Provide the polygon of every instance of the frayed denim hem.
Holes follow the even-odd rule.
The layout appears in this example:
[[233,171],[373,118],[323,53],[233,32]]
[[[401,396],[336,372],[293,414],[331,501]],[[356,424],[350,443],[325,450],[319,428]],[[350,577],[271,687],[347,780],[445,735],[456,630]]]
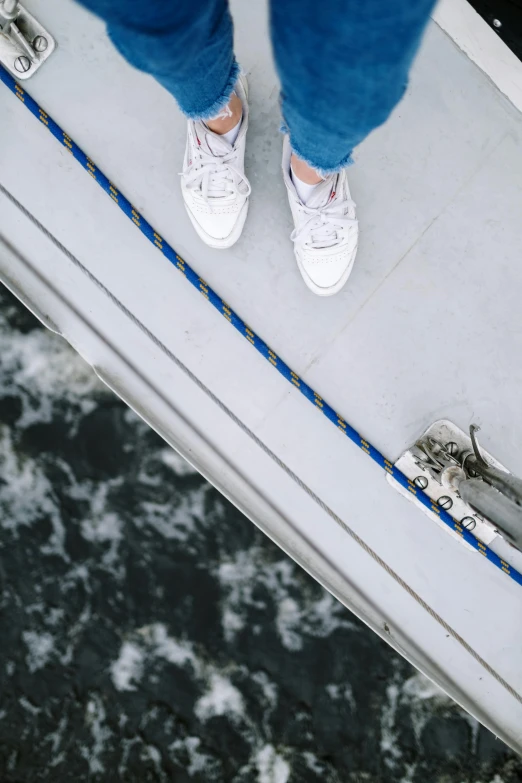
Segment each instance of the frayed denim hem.
[[187,118],[196,121],[204,121],[214,119],[229,102],[235,86],[241,72],[241,68],[234,58],[230,75],[224,88],[217,99],[205,111],[189,112],[183,112]]
[[318,165],[317,160],[314,160],[300,150],[299,145],[296,145],[293,139],[287,124],[283,121],[280,127],[280,132],[289,135],[291,149],[294,154],[318,172],[319,176],[326,177],[339,172],[344,169],[354,164],[351,150],[337,165],[330,167],[325,167]]

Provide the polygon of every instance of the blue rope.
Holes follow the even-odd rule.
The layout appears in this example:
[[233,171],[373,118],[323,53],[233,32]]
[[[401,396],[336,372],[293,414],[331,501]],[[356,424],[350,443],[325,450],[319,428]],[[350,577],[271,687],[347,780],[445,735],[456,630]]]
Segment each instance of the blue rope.
[[83,167],[139,229],[187,279],[257,350],[276,369],[338,428],[342,434],[358,446],[375,462],[422,503],[426,508],[434,513],[453,531],[518,584],[522,585],[522,575],[436,504],[420,489],[353,428],[268,346],[188,264],[153,228],[150,224],[67,134],[27,93],[4,68],[0,66],[0,79]]

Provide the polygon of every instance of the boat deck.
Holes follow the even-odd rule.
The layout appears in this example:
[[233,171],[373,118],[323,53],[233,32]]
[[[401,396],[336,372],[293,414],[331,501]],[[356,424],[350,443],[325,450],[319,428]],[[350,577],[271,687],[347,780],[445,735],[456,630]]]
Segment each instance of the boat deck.
[[[132,70],[112,48],[99,22],[67,0],[25,3],[56,36],[58,50],[24,88],[91,158],[155,229],[287,364],[392,462],[436,419],[448,418],[465,430],[472,421],[482,425],[483,446],[515,473],[522,476],[522,322],[522,219],[522,116],[491,80],[435,22],[430,25],[405,98],[390,119],[359,148],[349,178],[361,225],[360,249],[351,279],[339,296],[322,300],[309,292],[300,278],[289,237],[292,226],[280,169],[278,90],[270,55],[264,1],[233,2],[238,57],[250,81],[251,116],[246,169],[254,190],[243,238],[228,252],[207,249],[196,236],[184,211],[178,181],[186,126],[172,99],[150,78]],[[522,752],[522,586],[453,539],[389,486],[380,468],[351,443],[265,360],[131,223],[68,153],[7,89],[0,84],[0,182],[111,292],[112,299],[0,194],[0,230],[54,287],[54,291],[9,252],[0,253],[0,277],[46,321],[64,335],[112,387],[291,555],[384,638],[514,748]],[[499,542],[501,555],[522,571],[522,556]],[[134,322],[114,301],[134,314]]]

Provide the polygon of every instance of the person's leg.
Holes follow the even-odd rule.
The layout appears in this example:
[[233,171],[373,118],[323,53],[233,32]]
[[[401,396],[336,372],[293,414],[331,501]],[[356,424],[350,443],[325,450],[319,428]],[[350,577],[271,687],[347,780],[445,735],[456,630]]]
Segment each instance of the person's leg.
[[435,0],[324,0],[320,4],[313,0],[271,0],[271,23],[273,47],[282,89],[282,109],[293,151],[313,168],[325,173],[337,171],[351,162],[351,151],[374,129],[384,123],[403,95],[407,84],[408,74]]
[[246,218],[250,186],[244,175],[245,140],[248,121],[246,83],[243,77],[239,78],[239,68],[233,53],[233,28],[227,0],[79,0],[83,5],[106,21],[109,35],[116,47],[131,64],[155,77],[174,97],[188,120],[187,143],[181,181],[182,194],[190,219],[201,238],[214,247],[228,247],[239,238]]
[[299,268],[307,285],[317,294],[330,295],[340,290],[350,275],[357,249],[358,231],[354,204],[351,199],[345,167],[350,163],[353,149],[375,128],[383,123],[404,94],[409,70],[435,0],[324,0],[320,4],[313,0],[271,0],[271,27],[273,47],[282,89],[282,109],[286,136],[283,157],[283,173],[295,226],[292,237]]
[[108,34],[118,50],[133,66],[154,76],[175,98],[184,114],[192,119],[207,119],[216,116],[228,103],[239,74],[239,69],[233,53],[233,29],[227,0],[79,0],[81,4],[102,18],[107,24]]

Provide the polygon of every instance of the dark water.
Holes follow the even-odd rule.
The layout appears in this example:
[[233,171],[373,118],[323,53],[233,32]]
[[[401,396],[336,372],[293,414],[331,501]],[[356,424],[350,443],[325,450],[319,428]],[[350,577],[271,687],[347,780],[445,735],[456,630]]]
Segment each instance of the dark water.
[[39,781],[206,781],[277,783],[315,781],[330,783],[511,783],[522,780],[522,761],[445,697],[299,569],[94,378],[92,371],[61,339],[45,331],[3,288],[0,292],[0,568],[1,591],[0,701],[0,777],[1,783]]
[[471,4],[475,9],[510,48],[520,60],[522,57],[522,0],[471,0]]

